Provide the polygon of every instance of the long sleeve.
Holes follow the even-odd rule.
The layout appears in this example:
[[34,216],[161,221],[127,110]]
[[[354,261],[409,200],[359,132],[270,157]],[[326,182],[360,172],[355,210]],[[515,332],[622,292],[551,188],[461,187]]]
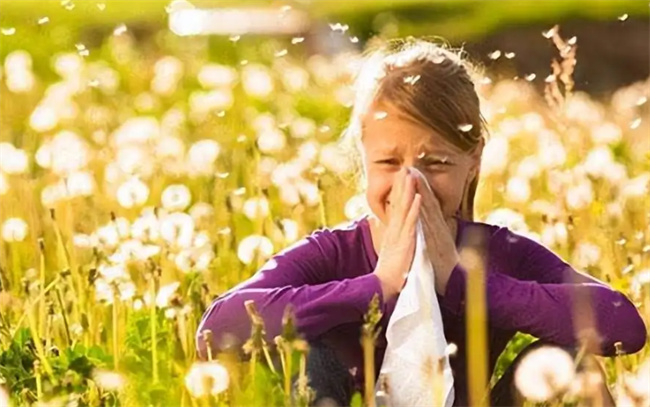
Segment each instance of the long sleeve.
[[316,232],[274,256],[250,279],[235,287],[216,299],[205,313],[197,331],[197,348],[201,357],[205,357],[205,345],[201,337],[202,330],[211,330],[213,334],[213,348],[220,349],[226,334],[233,335],[240,344],[251,335],[251,324],[244,306],[245,301],[253,299],[265,323],[267,340],[271,340],[281,332],[281,320],[286,307],[292,304],[296,317],[297,328],[308,340],[317,337],[338,325],[362,320],[374,295],[378,294],[383,304],[379,279],[373,273],[347,278],[337,271],[342,260],[341,253],[347,249],[338,247],[341,243],[334,238],[330,230]]
[[[625,353],[635,353],[643,347],[646,340],[646,328],[636,308],[626,296],[596,279],[575,270],[550,250],[532,240],[514,233],[505,228],[499,228],[490,239],[486,282],[488,315],[491,326],[502,329],[520,331],[562,346],[573,346],[577,344],[575,329],[577,323],[574,307],[576,303],[582,306],[591,306],[595,327],[599,337],[599,354],[610,356],[615,354],[614,343],[621,341]],[[442,305],[456,314],[463,312],[467,273],[463,266],[457,265],[450,277]],[[588,309],[579,312],[580,316],[588,315]]]

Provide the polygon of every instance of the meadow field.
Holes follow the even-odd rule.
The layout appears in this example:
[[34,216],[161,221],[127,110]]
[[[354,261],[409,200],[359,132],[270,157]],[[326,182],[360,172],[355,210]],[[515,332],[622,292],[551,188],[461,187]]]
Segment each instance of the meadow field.
[[[258,323],[246,348],[253,361],[239,361],[235,352],[213,355],[212,362],[197,362],[194,338],[202,313],[216,296],[253,274],[269,257],[320,227],[335,227],[367,211],[356,182],[357,166],[348,147],[337,142],[348,121],[354,95],[351,86],[362,55],[354,50],[335,55],[307,55],[302,37],[253,41],[233,35],[216,54],[204,37],[179,37],[164,29],[144,43],[136,41],[128,24],[116,24],[111,34],[91,49],[79,42],[73,50],[35,57],[23,48],[4,50],[0,78],[0,406],[165,406],[308,405],[309,390],[304,381],[289,383],[294,374],[304,379],[305,345],[287,323],[284,338],[265,344]],[[479,221],[503,225],[539,241],[575,266],[623,291],[638,307],[647,325],[650,321],[650,78],[616,90],[604,100],[573,90],[573,64],[580,64],[579,39],[563,38],[560,26],[539,34],[539,45],[556,44],[558,62],[547,71],[494,81],[488,69],[476,80],[490,132],[483,157],[476,212]],[[603,360],[611,387],[621,405],[650,406],[650,346],[638,353]],[[532,338],[518,334],[501,357],[496,376]],[[577,373],[565,398],[552,404],[576,403],[588,392]],[[269,367],[267,350],[277,343],[283,354],[282,366]],[[344,25],[331,25],[332,34],[356,41]],[[5,25],[0,36],[21,35]],[[505,50],[492,58],[517,58]],[[55,23],[42,19],[34,23],[44,26]],[[541,82],[547,91],[535,90]]]

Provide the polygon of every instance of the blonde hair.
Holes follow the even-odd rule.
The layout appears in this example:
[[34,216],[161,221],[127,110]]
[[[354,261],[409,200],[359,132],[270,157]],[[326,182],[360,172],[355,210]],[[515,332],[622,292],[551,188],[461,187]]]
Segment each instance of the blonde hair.
[[[419,124],[428,127],[465,152],[470,152],[480,144],[487,133],[487,124],[480,111],[480,103],[475,84],[480,74],[473,64],[463,59],[463,50],[455,51],[443,42],[439,43],[434,39],[410,37],[385,41],[372,39],[363,54],[364,60],[355,80],[354,89],[356,96],[349,124],[342,134],[342,144],[357,166],[358,188],[365,192],[367,182],[364,169],[359,166],[362,161],[362,119],[373,102],[385,101],[389,102]],[[464,194],[460,210],[461,217],[473,221],[474,199],[479,176],[478,171]]]

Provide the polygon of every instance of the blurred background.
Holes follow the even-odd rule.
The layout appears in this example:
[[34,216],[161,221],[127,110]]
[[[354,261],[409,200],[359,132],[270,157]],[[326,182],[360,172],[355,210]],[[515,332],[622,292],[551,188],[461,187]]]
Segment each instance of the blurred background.
[[[505,226],[543,243],[578,269],[594,275],[630,297],[650,322],[650,109],[650,7],[646,0],[467,1],[463,0],[237,1],[0,0],[0,406],[6,391],[15,405],[79,402],[83,405],[192,405],[213,395],[221,405],[286,405],[279,376],[232,375],[232,382],[209,391],[189,385],[207,376],[223,384],[213,368],[195,365],[195,329],[212,299],[256,272],[270,256],[320,227],[332,227],[362,215],[367,209],[356,184],[355,165],[337,142],[348,121],[354,95],[351,86],[364,47],[372,37],[425,36],[447,42],[482,69],[476,85],[491,132],[483,156],[475,219]],[[639,400],[650,403],[648,346],[641,353],[606,361],[610,382],[623,406]],[[494,380],[532,337],[518,334],[501,357]]]

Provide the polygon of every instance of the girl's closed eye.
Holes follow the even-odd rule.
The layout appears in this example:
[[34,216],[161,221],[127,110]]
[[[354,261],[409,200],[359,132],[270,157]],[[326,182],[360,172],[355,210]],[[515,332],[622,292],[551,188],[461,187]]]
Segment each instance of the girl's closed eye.
[[443,157],[426,157],[422,159],[422,161],[423,165],[429,168],[442,168],[453,165],[453,164],[449,159],[449,158],[445,156]]
[[399,163],[399,161],[397,159],[393,158],[388,158],[384,159],[377,160],[374,162],[378,164],[389,165],[398,165]]

